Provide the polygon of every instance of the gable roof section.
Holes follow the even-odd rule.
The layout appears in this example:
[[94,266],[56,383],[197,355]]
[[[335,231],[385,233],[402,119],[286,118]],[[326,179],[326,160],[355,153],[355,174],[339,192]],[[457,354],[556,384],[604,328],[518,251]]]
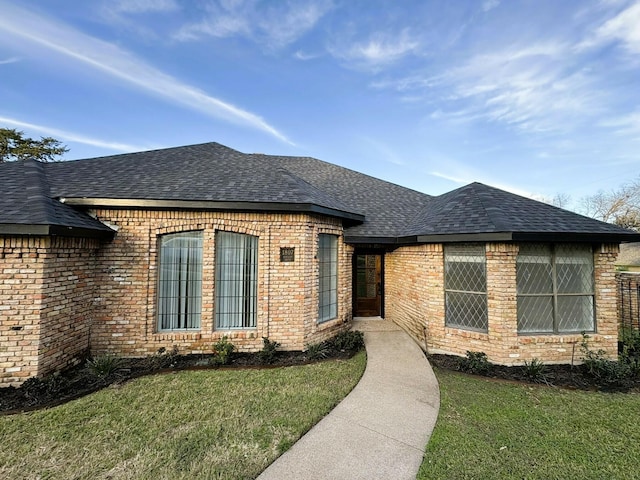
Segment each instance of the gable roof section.
[[395,239],[411,219],[429,203],[432,196],[345,168],[309,157],[278,157],[268,156],[271,161],[320,189],[350,208],[362,212],[366,218],[363,223],[349,227],[345,232],[345,240],[350,243],[394,243]]
[[84,213],[62,204],[50,196],[49,186],[44,171],[44,165],[34,160],[25,161],[3,164],[1,176],[2,194],[0,198],[0,234],[11,235],[52,235],[108,238],[114,235],[114,231],[105,225]]
[[473,183],[434,198],[430,204],[413,219],[401,236],[400,242],[412,242],[495,241],[531,241],[616,242],[640,239],[640,234],[550,205],[478,183]]
[[344,204],[329,194],[271,161],[272,157],[247,155],[216,143],[196,145],[67,162],[46,164],[47,175],[52,185],[52,195],[70,204],[88,206],[123,206],[149,208],[182,208],[257,211],[309,212],[326,214],[352,222],[362,222],[364,218],[357,209]]

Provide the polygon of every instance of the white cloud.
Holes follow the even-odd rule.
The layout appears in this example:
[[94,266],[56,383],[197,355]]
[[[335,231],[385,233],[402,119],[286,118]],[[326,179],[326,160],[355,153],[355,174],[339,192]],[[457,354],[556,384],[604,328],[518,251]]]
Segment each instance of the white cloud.
[[487,12],[499,6],[500,2],[500,0],[485,0],[482,5],[483,12]]
[[0,65],[3,65],[15,63],[21,60],[20,59],[19,57],[11,57],[3,60],[0,60]]
[[596,30],[594,38],[587,41],[583,46],[588,46],[591,44],[597,44],[618,41],[632,54],[640,54],[640,2],[636,2],[612,18],[607,21]]
[[175,0],[119,0],[114,2],[110,1],[105,4],[105,8],[108,8],[111,12],[136,14],[152,12],[168,12],[177,10],[180,8]]
[[293,57],[299,60],[304,61],[312,60],[318,58],[322,56],[321,54],[317,54],[307,53],[301,50],[297,50],[293,55]]
[[375,85],[379,88],[394,88],[404,95],[411,92],[427,92],[426,98],[431,98],[432,109],[438,112],[439,118],[446,118],[456,122],[484,120],[506,124],[523,130],[539,132],[557,129],[570,128],[574,121],[600,113],[603,107],[602,94],[593,86],[594,80],[589,69],[575,69],[569,46],[562,43],[545,42],[520,48],[514,47],[474,56],[459,64],[443,70],[442,74],[422,76],[415,74],[393,81],[386,80]]
[[12,118],[0,116],[0,123],[6,125],[21,129],[28,129],[45,135],[54,137],[58,140],[65,141],[74,142],[115,151],[126,152],[139,151],[148,149],[148,147],[144,147],[116,142],[102,140],[54,128],[21,121]]
[[640,136],[640,110],[614,118],[609,118],[600,122],[601,126],[614,129],[618,134]]
[[291,44],[313,29],[322,17],[328,13],[334,6],[330,0],[313,0],[290,2],[261,2],[254,0],[248,2],[236,1],[220,1],[207,4],[207,14],[203,20],[182,26],[172,37],[177,41],[191,41],[200,39],[207,36],[222,38],[237,36],[248,38],[267,49],[279,49]]
[[182,82],[148,64],[143,60],[117,46],[82,33],[65,25],[16,7],[4,5],[0,21],[0,28],[5,34],[0,37],[13,36],[27,41],[19,44],[24,48],[39,46],[37,54],[44,55],[57,54],[71,61],[100,71],[113,78],[169,101],[226,121],[254,128],[269,134],[287,143],[292,144],[284,135],[259,116],[209,95],[197,88]]
[[386,33],[378,32],[373,34],[370,38],[363,42],[356,42],[346,46],[332,46],[329,50],[334,57],[347,61],[352,66],[359,68],[368,68],[377,69],[381,67],[395,62],[406,56],[417,52],[421,44],[416,38],[412,36],[407,28],[406,28],[397,33]]

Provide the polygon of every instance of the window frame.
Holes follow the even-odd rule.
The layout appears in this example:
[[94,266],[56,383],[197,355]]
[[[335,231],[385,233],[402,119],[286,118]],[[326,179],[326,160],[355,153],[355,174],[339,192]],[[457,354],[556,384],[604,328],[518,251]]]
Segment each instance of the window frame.
[[[318,324],[325,323],[338,318],[338,285],[339,275],[338,270],[339,248],[338,235],[327,233],[320,233],[318,236],[318,248],[317,252],[318,266]],[[330,245],[323,245],[328,241]]]
[[[200,331],[202,323],[202,298],[204,239],[203,231],[199,230],[184,231],[167,233],[158,236],[157,258],[158,268],[156,287],[156,332]],[[169,247],[167,243],[182,238],[197,239],[199,244],[196,248],[198,256],[192,257],[188,254],[193,253],[193,249],[188,247],[179,247],[182,249],[187,248],[187,256],[185,260],[181,254],[176,265],[181,266],[186,259],[186,269],[187,279],[182,281],[179,273],[185,273],[182,267],[178,272],[178,276],[176,280],[176,271],[172,271],[170,278],[164,278],[167,271],[165,263],[169,260],[163,260],[166,251]],[[185,293],[179,292],[173,301],[173,307],[179,310],[164,312],[166,306],[172,302],[169,296],[164,296],[165,286],[171,282],[180,282],[177,288]],[[197,326],[187,326],[190,320],[187,316],[194,316],[190,321],[197,323]],[[196,294],[192,295],[192,288],[196,288]],[[195,273],[198,278],[188,278]],[[191,284],[195,280],[196,286]],[[195,263],[190,262],[195,259]]]
[[[486,244],[482,243],[454,243],[443,245],[444,282],[443,283],[444,290],[445,318],[445,326],[448,328],[454,328],[483,333],[488,333],[487,263],[486,250]],[[450,284],[452,276],[450,272],[451,267],[447,264],[460,263],[464,262],[454,262],[447,259],[448,256],[454,257],[453,249],[459,249],[456,256],[465,256],[461,254],[465,249],[470,251],[466,254],[468,257],[479,256],[480,250],[482,250],[482,259],[479,261],[465,262],[463,263],[481,263],[484,285],[484,291],[474,290],[466,290],[450,288]],[[468,302],[472,297],[476,299],[480,297],[483,308],[483,318],[481,318],[482,326],[479,328],[468,323],[458,322],[451,318],[453,310],[453,303],[463,300],[465,296]],[[476,249],[476,252],[471,252],[472,249]],[[455,300],[456,296],[460,299]]]
[[[545,335],[574,335],[582,332],[593,333],[597,332],[596,317],[596,302],[595,259],[593,246],[573,243],[525,243],[519,245],[519,250],[516,262],[516,287],[517,293],[516,297],[517,307],[517,335],[522,336]],[[519,262],[522,246],[534,245],[538,248],[548,247],[551,270],[550,274],[552,283],[550,292],[538,293],[520,293],[521,288],[519,283],[518,266],[523,262]],[[558,251],[565,248],[577,249],[578,245],[585,246],[585,253],[589,252],[591,292],[562,292],[559,288],[558,264],[567,263],[558,260]],[[520,326],[522,313],[519,300],[525,298],[551,298],[551,320],[552,324],[550,330],[522,331]],[[560,329],[561,320],[558,300],[572,297],[584,297],[591,299],[591,324],[589,329],[581,328],[576,330],[572,329]]]
[[[258,290],[259,237],[251,234],[222,230],[216,230],[215,235],[214,330],[245,330],[257,328]],[[222,244],[226,241],[234,241],[236,246]],[[222,279],[222,274],[230,276]]]

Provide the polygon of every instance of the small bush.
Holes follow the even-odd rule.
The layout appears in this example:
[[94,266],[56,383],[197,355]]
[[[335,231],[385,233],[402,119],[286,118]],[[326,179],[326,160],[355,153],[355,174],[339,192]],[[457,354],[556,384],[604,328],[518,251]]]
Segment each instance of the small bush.
[[459,369],[461,371],[469,373],[482,375],[486,374],[489,370],[491,365],[487,357],[486,353],[482,352],[478,352],[466,351],[466,357],[460,360]]
[[538,383],[546,381],[545,372],[546,368],[542,361],[534,357],[530,362],[524,361],[524,369],[526,377],[530,380]]
[[280,342],[270,341],[267,337],[263,337],[263,349],[258,352],[258,357],[261,363],[266,364],[270,364],[274,362],[277,354],[277,350],[280,346]]
[[336,350],[355,353],[363,349],[365,345],[363,332],[359,331],[344,331],[339,333],[331,339],[329,341]]
[[212,348],[213,350],[213,355],[211,361],[212,365],[224,365],[228,364],[231,358],[231,353],[235,350],[235,346],[229,341],[227,336],[224,336],[214,344]]
[[151,368],[158,369],[166,368],[170,368],[175,366],[177,362],[179,354],[179,348],[174,344],[170,351],[164,347],[160,347],[157,352],[157,353],[151,356],[147,359]]
[[606,390],[619,390],[623,391],[628,389],[630,385],[630,381],[633,375],[632,369],[629,363],[622,358],[617,361],[609,360],[606,356],[606,351],[601,349],[594,351],[589,348],[588,342],[589,336],[583,333],[580,347],[583,354],[583,368],[586,374],[592,378],[598,386]]
[[98,356],[87,361],[87,367],[93,375],[99,378],[105,378],[115,373],[120,368],[122,361],[120,358],[109,354]]
[[67,388],[69,383],[65,376],[54,374],[43,378],[31,377],[24,382],[21,387],[27,397],[35,400],[39,398],[51,396],[56,396]]
[[322,342],[315,344],[307,345],[305,352],[310,360],[320,360],[325,358],[329,355],[331,346],[326,342]]

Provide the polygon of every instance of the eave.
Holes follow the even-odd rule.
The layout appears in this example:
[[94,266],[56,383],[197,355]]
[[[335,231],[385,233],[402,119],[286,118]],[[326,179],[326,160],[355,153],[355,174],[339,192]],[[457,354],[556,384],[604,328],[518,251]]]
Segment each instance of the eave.
[[115,231],[108,229],[94,229],[82,227],[76,227],[60,225],[42,224],[0,224],[0,235],[11,236],[55,236],[79,238],[92,238],[106,240],[112,239],[115,235]]
[[573,243],[611,243],[634,242],[640,241],[640,233],[620,233],[610,232],[592,233],[570,232],[489,232],[487,233],[467,233],[419,235],[395,237],[353,236],[345,235],[345,242],[352,245],[367,244],[374,244],[396,246],[436,243],[492,242],[533,242],[556,243],[560,242]]
[[235,202],[213,201],[169,200],[145,199],[88,198],[80,197],[66,197],[59,199],[62,203],[73,206],[100,208],[119,208],[165,210],[191,210],[214,211],[262,212],[295,213],[304,213],[324,215],[339,218],[350,224],[359,224],[364,222],[365,216],[361,214],[325,207],[310,203],[266,202]]

